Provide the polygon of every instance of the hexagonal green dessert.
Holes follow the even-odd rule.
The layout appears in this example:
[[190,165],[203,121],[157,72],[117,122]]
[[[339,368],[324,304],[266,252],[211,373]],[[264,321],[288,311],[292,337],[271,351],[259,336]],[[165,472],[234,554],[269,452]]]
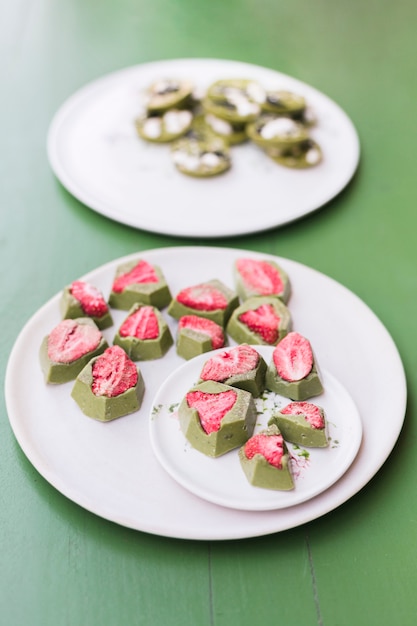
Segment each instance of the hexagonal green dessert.
[[286,304],[289,299],[291,291],[291,287],[288,275],[277,263],[269,259],[245,258],[238,258],[234,264],[234,274],[236,285],[236,290],[242,301],[255,296],[276,296]]
[[328,444],[326,429],[326,421],[323,408],[308,402],[292,402],[278,412],[274,413],[270,419],[268,425],[274,424],[278,427],[286,441],[299,445],[309,447],[326,447]]
[[256,418],[256,410],[254,400],[249,392],[216,382],[208,381],[197,385],[188,392],[180,404],[178,412],[181,429],[188,441],[193,447],[209,457],[218,457],[242,445],[252,434]]
[[77,377],[71,393],[72,397],[77,403],[84,414],[99,421],[107,422],[137,411],[141,405],[145,389],[143,378],[141,372],[129,358],[123,349],[118,346],[113,346],[106,349],[104,353],[90,360]]
[[66,319],[60,322],[42,341],[39,354],[41,366],[46,383],[59,384],[74,380],[90,359],[102,353],[108,347],[108,343],[94,322],[89,318],[78,318],[76,319]]
[[90,317],[95,323],[99,329],[104,329],[112,326],[113,320],[108,306],[103,296],[97,288],[84,281],[73,281],[71,284],[64,288],[60,303],[61,314],[64,319],[74,319],[82,317]]
[[292,490],[294,487],[294,483],[291,470],[290,455],[282,435],[277,427],[273,425],[267,429],[263,430],[258,433],[253,435],[239,450],[239,459],[243,470],[247,479],[253,486],[273,490]]
[[177,334],[176,347],[178,355],[188,360],[200,354],[223,347],[226,341],[223,329],[220,325],[213,321],[196,315],[186,315],[179,319]]
[[170,291],[163,274],[160,268],[149,263],[143,259],[136,259],[136,260],[124,263],[117,268],[109,299],[110,306],[117,309],[128,310],[136,303],[148,304],[161,309],[168,305],[172,297]]
[[285,397],[300,401],[319,395],[324,391],[318,372],[310,342],[297,332],[291,332],[280,341],[274,350],[266,374],[266,388]]
[[249,391],[254,397],[260,396],[265,387],[265,374],[267,366],[261,355],[252,347],[246,344],[242,344],[218,352],[209,358],[205,363],[200,373],[200,381],[211,380]]
[[168,308],[168,313],[176,319],[180,319],[183,315],[197,315],[211,320],[224,327],[232,312],[238,306],[239,300],[237,294],[217,279],[214,279],[209,281],[185,288],[179,292],[171,302]]
[[173,344],[173,340],[170,329],[162,315],[158,309],[149,305],[135,304],[130,310],[128,315],[120,327],[114,339],[114,344],[122,347],[133,361],[144,360],[151,360],[161,358]]
[[234,310],[226,327],[227,333],[238,343],[243,343],[265,345],[276,345],[291,329],[292,320],[289,310],[284,303],[277,298],[273,297],[260,297],[251,297],[242,303],[239,307]]

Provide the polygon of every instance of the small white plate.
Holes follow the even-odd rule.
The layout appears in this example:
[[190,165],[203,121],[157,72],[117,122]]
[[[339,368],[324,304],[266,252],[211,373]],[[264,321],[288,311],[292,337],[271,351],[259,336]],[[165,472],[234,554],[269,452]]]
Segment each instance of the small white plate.
[[[324,393],[310,400],[324,409],[328,424],[329,445],[326,449],[301,448],[288,443],[295,485],[295,490],[278,492],[254,487],[249,484],[243,471],[236,450],[214,459],[206,456],[192,447],[181,432],[177,412],[178,404],[193,385],[197,382],[203,365],[208,360],[208,354],[203,354],[189,361],[174,372],[164,383],[154,399],[150,425],[150,438],[156,456],[167,472],[184,487],[198,496],[216,504],[236,509],[257,511],[280,509],[299,504],[308,500],[327,489],[342,476],[354,460],[360,447],[362,435],[362,424],[355,404],[341,383],[328,372],[321,371]],[[258,417],[254,433],[266,427],[274,409],[286,406],[291,400],[270,392],[256,400],[257,411],[263,411]],[[271,360],[273,349],[266,346],[254,346],[268,364]]]
[[[321,516],[345,502],[370,480],[388,457],[399,435],[405,415],[406,385],[401,359],[389,333],[372,311],[353,293],[327,276],[291,260],[239,249],[195,246],[149,250],[115,260],[88,273],[84,278],[108,295],[117,265],[141,257],[161,267],[174,295],[183,287],[217,277],[229,286],[233,285],[233,262],[241,256],[273,259],[289,273],[293,289],[289,304],[294,328],[311,341],[319,366],[342,382],[358,408],[363,426],[363,439],[356,460],[336,483],[307,502],[275,511],[241,511],[211,504],[186,490],[167,474],[153,452],[149,437],[149,419],[155,395],[167,377],[184,362],[172,347],[162,359],[139,363],[147,386],[141,411],[106,424],[85,417],[70,396],[72,383],[53,386],[44,383],[40,368],[38,352],[42,340],[60,320],[59,305],[61,293],[57,294],[32,316],[19,334],[10,356],[6,372],[5,397],[9,419],[16,438],[28,458],[43,477],[67,497],[91,512],[130,528],[170,537],[206,540],[233,539],[263,535],[292,528]],[[113,310],[115,326],[103,332],[110,341],[126,313]],[[176,323],[163,312],[174,335]]]
[[[134,66],[105,76],[85,86],[70,97],[58,110],[50,125],[47,142],[49,162],[58,179],[73,195],[90,208],[115,220],[140,229],[177,236],[204,237],[234,236],[269,229],[295,220],[321,207],[339,193],[351,179],[358,164],[360,148],[356,130],[345,112],[333,101],[312,87],[287,75],[260,66],[232,61],[209,59],[177,59]],[[140,111],[140,92],[159,77],[189,78],[199,88],[205,89],[210,83],[220,78],[241,77],[253,78],[267,87],[288,89],[304,95],[319,121],[310,133],[322,148],[324,157],[322,164],[307,170],[291,170],[278,165],[271,160],[255,145],[247,143],[232,148],[232,169],[224,175],[204,180],[181,175],[174,167],[168,146],[151,144],[139,139],[134,128],[134,120]]]

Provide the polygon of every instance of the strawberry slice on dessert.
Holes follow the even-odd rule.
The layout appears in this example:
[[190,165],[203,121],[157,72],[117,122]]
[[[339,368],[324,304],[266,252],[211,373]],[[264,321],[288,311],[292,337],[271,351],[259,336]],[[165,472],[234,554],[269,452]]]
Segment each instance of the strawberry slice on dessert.
[[258,344],[267,345],[276,345],[289,331],[291,327],[291,316],[289,311],[285,304],[277,298],[264,296],[266,297],[256,297],[250,298],[241,304],[238,308],[234,310],[227,326],[227,331],[232,338],[238,343]]
[[110,306],[117,309],[129,310],[135,303],[147,304],[161,309],[168,305],[172,297],[167,283],[163,273],[159,267],[154,265],[143,259],[136,259],[132,261],[124,263],[117,267],[114,278],[109,299]]
[[232,312],[238,305],[238,295],[219,280],[213,280],[183,288],[171,302],[168,308],[168,313],[177,320],[186,315],[197,315],[211,320],[224,327]]
[[179,319],[176,346],[178,355],[186,359],[189,359],[197,355],[216,349],[222,348],[225,344],[225,335],[222,327],[212,320],[195,315],[185,315]]
[[323,408],[312,403],[303,401],[304,402],[292,402],[272,415],[268,425],[276,425],[281,432],[285,440],[292,443],[308,447],[325,447],[329,444],[326,431],[327,423]]
[[265,383],[266,363],[256,349],[246,344],[240,344],[240,345],[220,351],[209,358],[204,365],[200,374],[200,380],[212,380],[223,383],[249,391],[254,397],[258,397],[265,388]]
[[107,328],[113,324],[112,317],[107,303],[102,294],[96,287],[85,281],[76,280],[64,289],[62,294],[60,306],[63,319],[74,319],[85,316],[89,317],[95,322],[99,329]]
[[155,307],[149,305],[135,304],[130,310],[128,315],[119,328],[114,338],[113,343],[124,349],[127,354],[133,361],[157,359],[162,357],[173,344],[173,339],[169,328],[160,311]]
[[289,279],[287,273],[272,260],[266,260],[250,258],[237,258],[234,267],[234,272],[238,295],[244,300],[254,296],[276,296],[286,303],[289,298],[291,289]]

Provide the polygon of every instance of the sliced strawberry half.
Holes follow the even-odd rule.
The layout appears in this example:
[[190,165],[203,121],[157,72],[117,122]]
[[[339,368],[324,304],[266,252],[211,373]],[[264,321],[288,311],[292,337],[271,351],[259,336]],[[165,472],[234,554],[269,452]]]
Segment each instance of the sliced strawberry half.
[[149,305],[141,307],[129,316],[127,318],[120,327],[119,332],[120,336],[125,337],[134,337],[141,340],[148,340],[157,339],[159,335],[159,324],[158,319],[153,307]]
[[231,390],[213,394],[200,391],[194,391],[187,393],[186,398],[188,406],[197,410],[201,425],[205,432],[209,434],[213,432],[217,432],[220,428],[222,419],[233,407],[237,399],[237,393]]
[[284,449],[284,443],[282,435],[268,435],[259,433],[253,436],[245,443],[244,450],[245,454],[248,459],[252,459],[257,454],[261,455],[273,466],[279,469],[282,467],[282,458],[285,452]]
[[288,415],[303,415],[312,427],[316,429],[320,429],[324,428],[325,424],[324,418],[322,412],[318,406],[311,403],[305,402],[292,402],[282,409],[280,411],[281,414]]
[[245,285],[250,289],[260,295],[264,295],[281,294],[284,290],[285,286],[279,271],[272,265],[266,261],[247,258],[241,258],[236,261],[236,267]]
[[251,371],[256,368],[260,357],[257,351],[249,345],[243,344],[225,350],[211,357],[204,365],[200,377],[203,380],[211,380],[219,382],[223,381],[235,375],[244,374]]
[[279,375],[282,379],[291,382],[299,381],[303,379],[310,373],[313,366],[313,355],[310,343],[305,337],[296,332],[291,332],[280,341],[274,350],[273,355],[273,360]]
[[212,349],[217,349],[223,347],[225,342],[224,333],[222,327],[215,322],[211,320],[194,315],[187,315],[180,318],[178,325],[179,329],[186,328],[190,329],[208,336],[211,339]]
[[228,302],[224,294],[213,286],[206,283],[203,283],[195,286],[188,287],[179,292],[176,299],[183,305],[196,310],[207,311],[211,311],[220,309],[222,310],[227,308]]
[[108,306],[102,295],[98,289],[92,285],[83,281],[73,281],[70,286],[70,292],[73,297],[78,300],[84,313],[89,316],[100,318],[108,312]]
[[93,378],[92,389],[93,393],[97,396],[115,397],[123,393],[137,384],[138,378],[138,374],[136,366],[129,358],[124,350],[120,347],[116,345],[106,349],[105,352],[96,359],[92,367],[92,374]]
[[78,359],[97,348],[102,338],[102,334],[94,325],[86,324],[80,324],[77,320],[67,319],[59,323],[51,332],[48,337],[48,356],[51,361],[59,363],[70,363]]
[[256,309],[246,311],[239,316],[239,320],[249,328],[253,332],[259,335],[267,343],[273,345],[278,340],[280,319],[271,304],[264,304]]
[[116,293],[120,293],[128,286],[132,284],[157,283],[159,279],[153,266],[144,260],[139,260],[137,264],[129,271],[118,276],[113,282],[112,291]]

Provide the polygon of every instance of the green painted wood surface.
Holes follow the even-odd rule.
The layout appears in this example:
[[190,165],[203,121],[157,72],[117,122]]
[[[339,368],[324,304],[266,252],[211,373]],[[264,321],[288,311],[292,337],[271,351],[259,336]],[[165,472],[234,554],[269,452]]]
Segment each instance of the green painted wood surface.
[[66,98],[89,81],[129,65],[166,58],[195,57],[228,58],[272,67],[315,86],[339,103],[354,121],[361,139],[362,157],[357,175],[345,191],[317,213],[278,230],[215,242],[202,238],[197,242],[258,250],[294,259],[328,274],[358,294],[382,320],[398,345],[407,372],[409,391],[407,418],[401,437],[387,463],[361,492],[335,511],[305,526],[271,536],[231,542],[198,542],[167,539],[125,529],[86,512],[53,489],[29,463],[13,437],[2,400],[0,419],[0,623],[10,626],[217,626],[271,624],[345,626],[414,624],[417,611],[417,494],[414,477],[417,472],[415,410],[417,354],[416,242],[415,103],[417,94],[415,69],[417,5],[410,0],[331,1],[235,0],[226,1],[112,0],[20,0],[14,3],[0,0],[1,148],[0,178],[1,372],[4,377],[8,355],[21,327],[38,308],[68,282],[107,261],[135,251],[194,242],[134,230],[98,215],[74,199],[53,177],[46,158],[45,137],[53,114]]

